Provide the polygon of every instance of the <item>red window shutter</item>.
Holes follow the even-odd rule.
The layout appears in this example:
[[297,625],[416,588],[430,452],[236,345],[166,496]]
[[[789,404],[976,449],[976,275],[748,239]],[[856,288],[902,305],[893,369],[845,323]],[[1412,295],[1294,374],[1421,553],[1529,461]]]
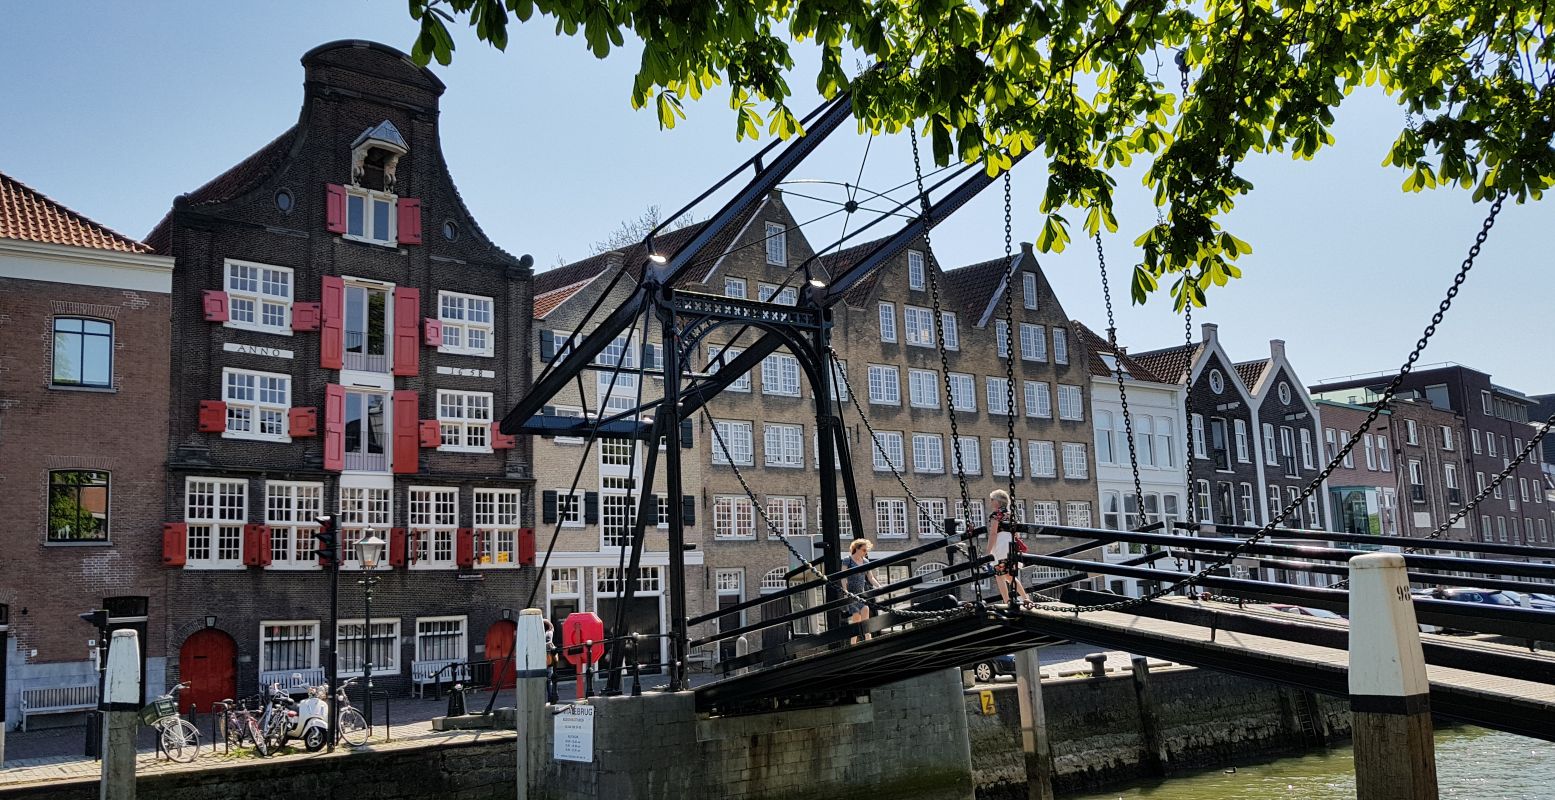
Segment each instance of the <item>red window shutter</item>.
[[326,184],[326,227],[329,232],[343,234],[347,232],[346,191],[344,186],[336,184]]
[[198,430],[202,432],[224,432],[226,428],[226,405],[224,401],[214,400],[203,400],[199,402],[198,425]]
[[397,201],[397,236],[399,244],[416,245],[422,244],[422,226],[421,201],[416,198],[400,197]]
[[516,435],[505,435],[500,432],[500,422],[493,422],[491,425],[491,446],[493,450],[512,449],[516,447]]
[[520,566],[534,566],[536,562],[537,548],[535,531],[531,528],[521,528],[518,533],[518,558]]
[[317,407],[294,407],[289,410],[289,437],[311,437],[317,435]]
[[392,397],[393,413],[393,434],[392,469],[395,474],[413,474],[419,471],[419,396],[415,391],[403,390],[394,392]]
[[419,351],[421,343],[418,329],[420,317],[420,293],[419,289],[401,287],[394,290],[394,309],[393,376],[417,376],[419,372]]
[[459,567],[464,568],[473,566],[475,560],[474,545],[474,530],[469,528],[461,528],[457,531],[456,550],[456,559]]
[[345,388],[337,384],[331,384],[326,387],[323,460],[325,470],[339,471],[344,469]]
[[187,532],[187,524],[182,522],[171,522],[163,524],[163,563],[168,566],[184,566],[186,562]]
[[310,302],[293,302],[291,328],[294,332],[309,331],[317,331],[320,327],[321,304]]
[[322,297],[320,312],[322,331],[320,346],[320,364],[324,369],[343,369],[343,363],[344,280],[337,276],[327,276],[322,279]]
[[218,290],[205,290],[202,295],[202,306],[205,320],[209,322],[224,322],[229,320],[229,299],[226,292]]
[[442,333],[440,320],[431,318],[427,318],[423,320],[424,328],[424,341],[425,345],[433,347],[440,347],[442,344]]
[[245,566],[267,566],[271,564],[272,558],[270,543],[270,532],[267,526],[259,524],[248,524],[243,527],[243,559]]
[[407,531],[403,528],[391,528],[389,539],[389,559],[391,567],[406,567],[407,539]]
[[441,434],[440,425],[437,420],[420,420],[419,425],[419,443],[422,448],[436,448],[441,446]]

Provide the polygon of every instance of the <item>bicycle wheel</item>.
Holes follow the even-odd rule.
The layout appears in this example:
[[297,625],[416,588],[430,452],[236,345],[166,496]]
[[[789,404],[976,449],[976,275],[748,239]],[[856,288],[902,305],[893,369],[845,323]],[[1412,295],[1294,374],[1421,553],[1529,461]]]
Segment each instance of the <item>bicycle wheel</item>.
[[265,731],[265,738],[269,752],[273,753],[277,752],[286,744],[288,719],[282,712],[273,714]]
[[200,733],[194,725],[185,719],[178,718],[165,722],[161,727],[160,741],[163,750],[174,762],[187,763],[197,757],[200,744]]
[[252,717],[248,717],[246,725],[247,734],[259,755],[266,758],[270,752],[265,737],[258,721]]
[[353,746],[359,746],[365,744],[369,736],[370,731],[362,714],[354,708],[346,708],[340,712],[338,723],[339,735],[345,742]]

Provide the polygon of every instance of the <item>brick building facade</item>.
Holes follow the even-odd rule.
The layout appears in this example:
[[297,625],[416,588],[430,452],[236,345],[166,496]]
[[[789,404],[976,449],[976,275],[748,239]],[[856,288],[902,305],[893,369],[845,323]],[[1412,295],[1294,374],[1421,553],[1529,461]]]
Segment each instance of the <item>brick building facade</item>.
[[[369,42],[343,41],[322,45],[303,56],[305,99],[296,125],[230,170],[178,200],[147,240],[174,259],[172,375],[163,561],[168,571],[169,677],[195,681],[187,700],[202,704],[296,674],[318,683],[332,648],[328,611],[330,573],[320,568],[313,537],[320,513],[338,515],[344,556],[340,590],[339,665],[342,677],[360,673],[370,657],[376,684],[396,690],[449,662],[505,656],[511,649],[514,615],[527,598],[534,570],[522,566],[533,520],[528,440],[497,435],[493,422],[529,385],[530,272],[487,238],[464,205],[442,159],[438,133],[440,80],[395,50]],[[372,533],[388,541],[387,562],[378,569],[371,632],[364,632],[357,542]]]
[[5,497],[5,555],[0,564],[0,752],[5,724],[19,721],[22,691],[76,687],[91,694],[97,687],[97,632],[77,618],[83,612],[107,607],[113,628],[136,628],[146,669],[159,674],[164,657],[162,583],[159,561],[168,387],[169,307],[173,260],[150,253],[150,248],[92,222],[5,175],[0,175],[0,493]]
[[[1015,481],[1017,514],[1031,520],[1091,525],[1095,499],[1087,355],[1029,249],[1017,256],[1016,375],[1015,452],[1009,455],[1002,325],[1003,259],[942,272],[915,245],[876,269],[833,307],[832,343],[839,359],[835,393],[862,507],[841,510],[843,541],[859,535],[875,540],[878,556],[938,538],[939,521],[960,507],[941,363],[934,339],[930,277],[940,289],[973,523],[983,524],[987,493]],[[795,358],[781,350],[712,401],[681,439],[692,451],[683,460],[689,503],[680,512],[687,524],[689,614],[694,616],[783,588],[794,558],[762,516],[802,548],[821,530],[814,397]],[[548,604],[553,618],[575,608],[606,609],[615,585],[601,578],[618,568],[625,515],[609,512],[610,495],[627,485],[608,470],[628,468],[629,447],[604,445],[585,459],[577,500],[563,499],[585,450],[580,442],[542,439],[535,445],[544,549],[555,524],[560,530],[548,577]],[[679,288],[716,295],[794,303],[796,276],[814,254],[778,192],[751,208],[704,252],[706,263]],[[602,307],[619,305],[636,281],[648,253],[635,245],[536,276],[537,369],[557,352],[618,273],[626,271]],[[614,371],[604,369],[556,398],[548,413],[577,415],[597,409]],[[737,326],[713,330],[692,359],[691,370],[710,373],[752,338],[731,342]],[[640,615],[645,622],[659,603],[657,625],[667,628],[663,573],[650,568],[638,588],[650,597]],[[873,248],[869,243],[810,262],[811,274],[824,281]],[[643,564],[667,564],[663,534],[649,534]],[[622,372],[613,395],[627,408],[635,403],[636,379]],[[624,337],[597,361],[609,368],[624,350],[630,367],[639,357]],[[939,569],[945,560],[927,557],[897,570],[894,579]],[[672,253],[695,227],[657,237],[657,251]],[[724,628],[753,622],[764,608],[720,619]],[[881,437],[878,451],[854,406],[855,399]],[[660,396],[663,383],[650,376],[641,388],[645,399]],[[758,511],[739,482],[737,468],[757,493]],[[902,482],[923,505],[916,509]]]

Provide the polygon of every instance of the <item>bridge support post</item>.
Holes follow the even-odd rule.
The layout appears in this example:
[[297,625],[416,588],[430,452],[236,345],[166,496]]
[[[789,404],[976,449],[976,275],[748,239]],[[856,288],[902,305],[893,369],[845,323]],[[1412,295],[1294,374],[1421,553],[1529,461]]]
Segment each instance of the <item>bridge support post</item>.
[[1029,648],[1016,653],[1016,671],[1023,754],[1026,766],[1028,790],[1028,800],[1053,800],[1052,776],[1053,768],[1052,749],[1047,729],[1045,711],[1042,696],[1039,649]]
[[1135,692],[1142,734],[1141,743],[1143,764],[1150,775],[1166,775],[1169,757],[1162,741],[1158,709],[1149,685],[1149,670],[1147,657],[1133,656],[1131,660],[1133,688]]
[[520,613],[516,630],[514,655],[516,676],[515,695],[515,726],[517,730],[515,783],[517,800],[527,800],[530,796],[530,789],[537,781],[537,773],[548,762],[545,750],[547,727],[551,717],[546,704],[546,692],[548,680],[542,610],[535,608],[526,608]]
[[1349,680],[1358,800],[1437,800],[1438,791],[1427,675],[1404,560],[1399,553],[1373,553],[1350,559],[1350,601]]

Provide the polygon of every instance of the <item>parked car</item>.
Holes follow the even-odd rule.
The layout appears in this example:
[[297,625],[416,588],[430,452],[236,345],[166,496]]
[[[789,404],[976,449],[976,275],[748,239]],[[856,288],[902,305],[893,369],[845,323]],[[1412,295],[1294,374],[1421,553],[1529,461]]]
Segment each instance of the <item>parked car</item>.
[[1015,676],[1015,656],[1007,654],[977,662],[970,668],[976,680],[983,683],[993,682],[999,676]]
[[1305,607],[1287,604],[1270,604],[1270,608],[1276,611],[1329,620],[1344,620],[1343,616],[1325,609]]
[[1528,594],[1532,608],[1544,610],[1555,610],[1555,594],[1533,592]]
[[1520,606],[1518,599],[1509,593],[1497,590],[1491,590],[1472,588],[1449,588],[1433,590],[1430,595],[1434,598],[1454,602],[1471,603],[1504,606]]

